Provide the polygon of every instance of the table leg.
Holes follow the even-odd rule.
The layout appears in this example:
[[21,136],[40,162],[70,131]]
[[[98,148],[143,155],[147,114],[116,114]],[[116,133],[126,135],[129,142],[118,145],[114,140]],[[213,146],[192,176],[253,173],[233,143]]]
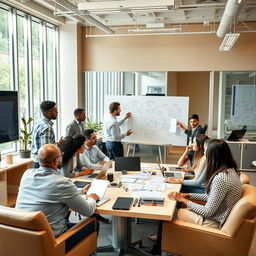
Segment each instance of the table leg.
[[[148,256],[149,254],[145,252],[140,249],[142,246],[142,239],[131,242],[131,233],[132,227],[131,222],[132,218],[125,217],[113,216],[112,219],[112,246],[105,246],[97,248],[97,252],[115,252],[116,256],[121,256],[126,254],[129,253],[135,255]],[[139,246],[140,247],[135,247],[135,246]]]
[[159,155],[159,159],[161,164],[163,163],[162,159],[161,150],[161,146],[158,146]]

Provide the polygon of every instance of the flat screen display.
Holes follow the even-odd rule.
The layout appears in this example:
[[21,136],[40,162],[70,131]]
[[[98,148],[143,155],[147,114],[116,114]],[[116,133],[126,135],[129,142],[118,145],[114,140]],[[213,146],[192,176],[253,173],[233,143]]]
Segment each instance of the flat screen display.
[[125,170],[130,171],[139,171],[141,170],[140,161],[140,157],[115,157],[115,171],[121,171]]
[[3,143],[17,140],[19,139],[19,135],[18,114],[18,98],[17,91],[0,91],[0,143]]

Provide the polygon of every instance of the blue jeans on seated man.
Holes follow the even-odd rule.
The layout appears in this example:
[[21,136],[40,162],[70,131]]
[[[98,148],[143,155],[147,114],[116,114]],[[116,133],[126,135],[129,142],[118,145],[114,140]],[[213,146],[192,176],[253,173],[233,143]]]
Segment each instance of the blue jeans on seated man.
[[[85,226],[66,240],[66,244],[65,251],[67,252],[71,249],[77,244],[84,238],[95,230],[97,231],[97,236],[99,232],[99,224],[97,220],[96,221],[96,228],[95,226],[95,222],[91,222]],[[67,228],[69,229],[73,227],[73,226],[77,224],[78,223],[71,223],[67,221],[66,224]]]
[[106,143],[106,148],[107,148],[110,160],[114,160],[115,157],[123,157],[124,155],[123,145],[122,142],[108,141]]

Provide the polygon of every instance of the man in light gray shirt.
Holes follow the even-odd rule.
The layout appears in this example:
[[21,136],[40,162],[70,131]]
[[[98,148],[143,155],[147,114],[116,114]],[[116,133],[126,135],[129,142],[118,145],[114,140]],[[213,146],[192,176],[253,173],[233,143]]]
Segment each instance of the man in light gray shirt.
[[79,134],[83,134],[84,130],[84,126],[83,122],[84,122],[86,117],[85,112],[85,110],[81,108],[78,108],[74,110],[74,115],[75,119],[69,123],[67,127],[66,128],[66,135],[64,136],[70,136],[72,137]]
[[38,153],[38,157],[40,164],[40,169],[30,169],[25,172],[21,180],[16,204],[16,208],[31,211],[42,211],[46,216],[55,236],[58,237],[68,229],[66,223],[65,217],[67,216],[69,208],[85,216],[91,216],[94,212],[96,208],[96,201],[100,198],[95,194],[88,195],[86,200],[82,195],[88,191],[89,186],[79,189],[77,189],[73,182],[67,178],[56,174],[56,170],[61,167],[62,159],[62,154],[57,146],[50,144],[46,144],[39,149]]
[[94,130],[92,129],[87,129],[84,131],[84,135],[86,139],[85,144],[85,149],[84,153],[80,154],[79,155],[79,159],[82,166],[89,169],[96,169],[100,170],[103,166],[109,159],[99,148],[96,144],[97,140],[97,136]]
[[118,122],[116,118],[116,117],[120,115],[121,110],[120,105],[121,104],[117,102],[113,102],[109,105],[109,109],[110,113],[104,121],[103,126],[104,135],[106,142],[106,146],[109,153],[109,157],[112,161],[115,157],[123,157],[124,155],[123,146],[121,140],[127,136],[129,136],[132,134],[132,130],[130,129],[126,132],[122,134],[121,133],[120,127],[125,121],[127,119],[131,116],[130,112],[126,113],[125,117]]

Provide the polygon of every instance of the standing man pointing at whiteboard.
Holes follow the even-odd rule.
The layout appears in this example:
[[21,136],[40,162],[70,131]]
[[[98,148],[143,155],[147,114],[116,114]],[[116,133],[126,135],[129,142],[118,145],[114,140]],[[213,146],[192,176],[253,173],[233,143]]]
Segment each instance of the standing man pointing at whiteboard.
[[120,103],[116,102],[112,102],[109,106],[109,110],[110,114],[108,116],[104,121],[103,127],[104,131],[104,136],[106,140],[106,146],[109,153],[109,157],[112,161],[115,157],[122,157],[124,156],[124,152],[123,147],[121,140],[127,136],[131,135],[133,131],[130,128],[126,133],[122,134],[121,133],[120,126],[131,116],[130,112],[126,113],[125,117],[118,122],[116,118],[116,117],[120,115],[121,110],[120,105]]

